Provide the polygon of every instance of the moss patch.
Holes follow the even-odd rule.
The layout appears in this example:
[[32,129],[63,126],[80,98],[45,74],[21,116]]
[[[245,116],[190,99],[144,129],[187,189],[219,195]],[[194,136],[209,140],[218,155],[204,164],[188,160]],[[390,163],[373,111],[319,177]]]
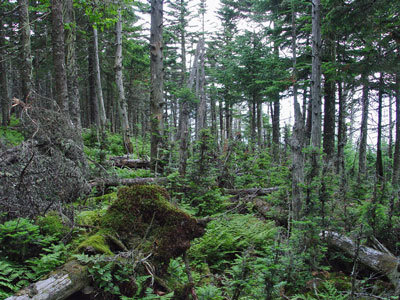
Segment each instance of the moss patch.
[[154,185],[137,185],[120,189],[118,193],[118,199],[109,208],[107,212],[102,219],[102,228],[109,228],[118,233],[122,240],[131,248],[139,246],[145,251],[152,252],[155,259],[160,262],[168,262],[170,258],[179,256],[190,247],[190,240],[200,236],[204,233],[204,229],[197,225],[197,221],[189,215],[174,206],[168,201],[169,197],[167,192],[164,188]]
[[102,254],[111,255],[113,254],[107,242],[107,240],[105,236],[100,232],[97,233],[89,237],[79,244],[76,250],[78,252],[90,254]]

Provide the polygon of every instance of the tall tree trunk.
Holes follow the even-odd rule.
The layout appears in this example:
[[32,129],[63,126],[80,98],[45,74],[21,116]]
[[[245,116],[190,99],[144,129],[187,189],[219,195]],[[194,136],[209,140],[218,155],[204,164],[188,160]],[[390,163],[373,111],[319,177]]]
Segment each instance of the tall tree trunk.
[[67,116],[69,116],[68,94],[67,77],[65,62],[64,37],[63,7],[63,1],[56,0],[52,0],[52,36],[53,58],[54,68],[55,90],[55,95],[56,101],[61,111]]
[[18,0],[19,8],[20,24],[19,24],[21,47],[20,53],[21,59],[20,69],[22,88],[22,101],[28,101],[31,96],[32,88],[32,67],[31,44],[31,39],[30,41],[31,33],[29,17],[29,9],[28,11],[29,1],[27,0]]
[[[198,110],[198,128],[197,126],[198,133],[204,128],[206,127],[206,103],[205,82],[205,48],[204,39],[201,39],[200,44],[201,42],[200,62],[199,73],[200,77],[199,82],[199,88],[200,102]],[[199,138],[199,134],[195,135]]]
[[361,130],[360,134],[359,157],[359,165],[358,182],[360,183],[367,177],[366,163],[367,137],[368,133],[368,125],[369,103],[369,90],[368,79],[367,75],[362,75],[363,92],[362,93],[362,111]]
[[382,73],[380,74],[379,83],[378,108],[378,122],[377,143],[377,149],[376,170],[377,182],[380,186],[384,178],[383,162],[382,151],[382,121],[383,99],[383,90],[384,88],[383,75]]
[[0,18],[0,95],[1,115],[2,119],[1,126],[7,126],[9,122],[9,111],[10,101],[8,93],[7,63],[6,63],[5,34],[2,21]]
[[297,71],[297,44],[296,39],[297,35],[296,30],[296,12],[294,4],[294,0],[291,1],[292,15],[292,44],[293,66],[293,100],[295,121],[293,129],[293,135],[290,142],[292,150],[292,206],[293,220],[300,220],[301,216],[303,196],[302,187],[304,183],[304,156],[302,150],[304,146],[304,123],[303,118],[298,100]]
[[73,5],[73,0],[66,0],[66,15],[65,22],[70,25],[66,31],[66,48],[67,54],[66,58],[67,66],[68,93],[69,103],[69,109],[71,120],[78,131],[80,131],[82,126],[81,123],[80,97],[78,79],[78,68],[76,60],[76,30],[75,15]]
[[346,101],[346,96],[343,90],[343,86],[342,82],[338,82],[338,95],[339,105],[338,128],[338,135],[337,150],[336,173],[341,175],[344,170],[344,148],[346,144],[346,108],[347,110]]
[[324,112],[323,145],[323,149],[325,156],[325,160],[329,166],[333,161],[335,149],[335,88],[335,82],[330,74],[325,76],[325,82],[324,86],[325,96]]
[[133,147],[132,143],[130,139],[130,129],[128,117],[127,105],[124,88],[123,81],[123,76],[122,53],[122,29],[121,12],[119,8],[118,13],[118,20],[116,23],[116,45],[115,68],[115,72],[116,82],[118,93],[118,99],[117,103],[122,134],[123,135],[124,145],[128,154],[133,153]]
[[[319,152],[321,144],[321,0],[312,0],[312,33],[313,37],[312,48],[312,119],[311,138],[311,142],[315,152]],[[313,163],[317,163],[316,161]]]
[[[217,139],[218,139],[217,122],[217,117],[216,98],[214,94],[213,93],[210,97],[210,101],[211,125],[211,132],[213,136]],[[213,92],[215,89],[213,85],[213,87]]]
[[[184,176],[186,173],[186,169],[188,154],[189,130],[189,106],[188,99],[184,99],[181,109],[180,122],[180,129],[178,133],[180,138],[180,147],[179,154],[180,158],[179,171],[180,175]],[[192,91],[194,84],[196,73],[197,73],[199,56],[200,56],[201,46],[200,41],[197,45],[192,67],[190,75],[187,84],[187,90]],[[186,65],[183,70],[186,74]],[[186,76],[183,77],[186,78]]]
[[388,152],[387,154],[390,159],[394,158],[393,157],[393,126],[394,128],[393,119],[393,106],[392,108],[393,102],[393,98],[392,100],[393,95],[392,92],[390,92],[389,97],[389,135],[388,148]]
[[96,125],[99,129],[100,127],[99,107],[96,95],[96,90],[95,67],[95,56],[94,51],[93,35],[92,37],[93,32],[90,27],[92,25],[89,25],[89,29],[90,41],[88,44],[88,89],[89,89],[88,93],[89,99],[88,97],[88,102],[90,110],[90,121],[89,125]]
[[163,112],[162,108],[163,104],[163,0],[151,0],[151,26],[150,49],[151,58],[150,62],[151,82],[150,104],[151,136],[151,164],[153,169],[157,169],[157,162],[159,158],[159,148],[162,143],[163,127]]
[[262,103],[258,98],[256,102],[257,104],[257,142],[260,149],[262,146],[262,120]]
[[101,79],[100,64],[99,60],[98,37],[98,33],[97,29],[93,26],[93,38],[94,60],[94,68],[95,86],[98,106],[99,112],[100,130],[103,135],[104,131],[106,126],[106,116],[104,102],[102,87]]

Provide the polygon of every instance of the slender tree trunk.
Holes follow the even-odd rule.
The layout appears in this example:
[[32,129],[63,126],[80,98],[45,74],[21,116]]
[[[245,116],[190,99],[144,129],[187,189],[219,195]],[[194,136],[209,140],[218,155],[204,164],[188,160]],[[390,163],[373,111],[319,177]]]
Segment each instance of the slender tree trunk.
[[[213,136],[217,139],[218,139],[217,124],[217,113],[216,102],[214,94],[213,93],[210,97],[210,101],[211,125],[211,132]],[[212,90],[214,91],[215,89],[213,88]]]
[[379,83],[378,108],[378,122],[377,143],[377,149],[376,170],[377,182],[380,186],[381,185],[384,178],[383,162],[382,153],[382,121],[383,99],[383,87],[384,89],[383,83],[384,85],[383,79],[383,75],[381,72],[380,76]]
[[392,92],[390,92],[389,97],[389,132],[388,151],[388,156],[391,160],[393,157],[393,126],[394,128],[393,119],[393,109],[392,104],[393,106],[393,101],[392,96],[393,98]]
[[[312,120],[312,99],[308,99],[307,104],[307,117],[305,121],[305,145],[310,145],[311,139]],[[305,102],[307,98],[307,88],[305,88],[304,91],[303,98]]]
[[55,90],[55,95],[56,101],[61,111],[67,116],[69,116],[68,94],[67,77],[65,62],[64,26],[63,17],[63,1],[56,0],[52,0],[52,36],[53,58],[54,68]]
[[360,135],[359,158],[359,167],[358,180],[360,184],[366,177],[366,155],[367,145],[368,125],[369,103],[369,88],[367,76],[363,74],[362,79],[363,86],[362,99],[362,110],[361,131]]
[[304,146],[304,123],[303,118],[298,100],[297,71],[297,44],[296,39],[297,35],[296,30],[296,12],[294,4],[294,0],[291,1],[292,11],[292,44],[293,66],[293,76],[294,80],[293,89],[293,100],[295,116],[295,121],[293,129],[293,135],[290,142],[292,150],[292,206],[293,220],[300,220],[301,216],[303,196],[302,187],[304,183],[304,156],[302,150]]
[[122,29],[121,12],[119,8],[118,15],[118,20],[116,24],[116,46],[115,67],[115,71],[116,83],[118,91],[118,99],[117,103],[121,127],[125,148],[128,154],[133,153],[133,147],[132,143],[130,139],[130,129],[128,117],[127,105],[124,88],[123,79],[122,51]]
[[81,122],[80,97],[78,79],[78,68],[76,60],[76,27],[74,10],[73,5],[73,0],[66,0],[66,15],[65,22],[69,25],[66,31],[66,48],[67,54],[66,58],[67,64],[68,95],[69,101],[69,110],[72,122],[77,130],[80,132],[82,127]]
[[8,83],[7,72],[6,54],[5,45],[5,35],[2,21],[0,18],[0,97],[1,113],[2,119],[1,126],[7,126],[9,122],[9,111],[10,101],[8,93]]
[[[312,119],[311,138],[311,142],[315,152],[319,152],[321,144],[321,0],[312,0],[312,33],[313,37],[312,48]],[[314,166],[318,168],[318,165]],[[313,163],[317,163],[316,161]]]
[[256,141],[256,100],[257,102],[255,93],[253,93],[252,98],[249,109],[250,111],[251,129],[250,127],[251,132],[250,135],[252,144],[255,145]]
[[93,29],[93,38],[94,60],[94,67],[95,87],[99,112],[100,130],[103,134],[106,126],[106,116],[104,102],[102,87],[101,79],[100,64],[99,59],[98,38],[98,34],[97,30],[94,26]]
[[338,138],[337,149],[336,174],[342,174],[344,170],[344,148],[346,144],[346,111],[347,107],[346,102],[346,97],[343,90],[343,86],[342,82],[338,82],[338,89],[339,105],[338,128]]
[[19,8],[20,24],[19,24],[21,47],[20,54],[21,58],[20,71],[21,76],[22,92],[22,100],[27,101],[31,98],[32,86],[32,67],[31,44],[31,39],[30,41],[31,33],[29,17],[29,9],[28,11],[29,1],[27,0],[18,0]]
[[262,146],[262,103],[261,101],[257,99],[257,136],[257,142],[259,147],[261,148]]
[[[201,39],[200,43],[201,43],[200,65],[199,72],[200,77],[199,82],[199,87],[200,103],[198,111],[198,125],[197,129],[199,134],[202,129],[206,127],[206,103],[205,82],[205,48],[204,39]],[[198,133],[197,135],[195,136],[199,137]]]
[[163,112],[162,108],[163,104],[163,31],[163,0],[151,0],[151,26],[150,49],[151,58],[150,62],[151,84],[150,102],[151,138],[151,164],[153,169],[156,169],[157,162],[159,159],[159,149],[162,143],[163,127]]
[[331,75],[325,75],[325,80],[324,89],[325,93],[324,116],[324,125],[323,132],[324,130],[323,139],[323,149],[325,156],[325,160],[330,166],[333,161],[335,149],[335,92],[336,94],[335,87],[335,82]]
[[[90,121],[89,125],[96,125],[99,129],[100,127],[99,107],[96,95],[96,89],[95,68],[95,64],[94,60],[95,60],[93,37],[89,36],[91,41],[88,44],[88,90],[89,88],[88,97],[89,95],[88,102],[90,110]],[[89,35],[94,33],[89,31]],[[91,28],[88,29],[91,30]]]

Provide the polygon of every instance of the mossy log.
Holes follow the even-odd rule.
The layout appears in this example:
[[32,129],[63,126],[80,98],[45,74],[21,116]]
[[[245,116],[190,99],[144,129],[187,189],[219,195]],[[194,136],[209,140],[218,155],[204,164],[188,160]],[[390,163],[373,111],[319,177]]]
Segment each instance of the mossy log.
[[269,188],[258,188],[238,189],[226,189],[225,192],[226,194],[237,195],[246,195],[263,196],[271,194],[271,193],[276,191],[280,188],[278,187],[273,187]]
[[92,188],[95,187],[101,187],[105,188],[113,186],[129,186],[141,184],[161,184],[167,182],[167,178],[163,177],[159,177],[161,178],[108,178],[104,179],[100,178],[90,181],[89,183]]
[[[395,288],[395,294],[398,295],[400,294],[400,286],[399,259],[396,257],[384,252],[382,252],[366,246],[360,245],[358,251],[358,258],[360,262],[371,269],[384,275],[388,278]],[[356,256],[357,250],[357,243],[349,237],[342,235],[336,232],[328,231],[324,231],[321,235],[325,238],[329,245],[333,246],[343,251],[352,257]]]
[[140,168],[145,169],[150,168],[150,161],[146,160],[138,159],[132,159],[128,157],[124,156],[118,156],[114,157],[110,157],[110,160],[114,166],[121,168],[133,168],[135,169]]
[[80,264],[75,260],[67,263],[57,270],[53,272],[45,279],[39,281],[21,290],[15,295],[4,300],[62,300],[67,298],[71,295],[81,290],[91,282],[87,267]]

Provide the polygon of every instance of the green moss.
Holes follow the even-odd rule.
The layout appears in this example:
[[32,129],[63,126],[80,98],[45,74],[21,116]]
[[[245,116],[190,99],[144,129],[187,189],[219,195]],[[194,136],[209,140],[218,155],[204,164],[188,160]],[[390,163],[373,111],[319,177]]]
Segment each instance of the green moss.
[[49,235],[57,237],[61,237],[68,233],[70,229],[62,223],[61,217],[59,216],[57,212],[52,211],[47,214],[43,217],[38,217],[37,221],[36,221],[38,226],[40,227],[41,232],[45,235]]
[[180,210],[168,202],[169,196],[167,192],[164,188],[154,185],[136,185],[134,186],[120,189],[118,193],[118,198],[109,208],[107,212],[102,219],[102,227],[111,229],[118,233],[125,243],[131,247],[141,246],[142,250],[153,252],[154,256],[161,261],[169,261],[170,258],[179,256],[190,247],[190,240],[203,234],[203,230],[197,224],[196,220],[186,213]]
[[101,203],[106,204],[110,204],[115,201],[117,200],[117,192],[113,192],[111,193],[96,197],[91,197],[86,200],[86,204],[90,206],[101,204]]
[[75,221],[77,225],[90,226],[97,226],[100,224],[100,220],[102,216],[106,213],[106,208],[101,208],[103,209],[97,210],[83,211],[78,214],[75,219]]
[[92,235],[79,244],[79,245],[76,250],[76,252],[80,253],[84,252],[87,253],[87,252],[95,254],[102,254],[111,255],[113,254],[107,242],[107,240],[105,236],[100,232],[97,233],[93,235]]

